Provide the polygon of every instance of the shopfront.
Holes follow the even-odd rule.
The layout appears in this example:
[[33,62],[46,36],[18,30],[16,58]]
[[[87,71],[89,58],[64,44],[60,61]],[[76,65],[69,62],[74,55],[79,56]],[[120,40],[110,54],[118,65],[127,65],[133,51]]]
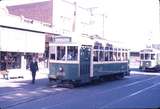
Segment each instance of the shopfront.
[[31,56],[36,55],[43,53],[44,53],[45,49],[45,33],[40,32],[36,31],[33,31],[21,29],[9,27],[4,26],[0,26],[0,52],[1,62],[4,62],[4,60],[7,64],[7,68],[9,69],[22,68],[26,67],[29,62],[30,62],[31,58]]

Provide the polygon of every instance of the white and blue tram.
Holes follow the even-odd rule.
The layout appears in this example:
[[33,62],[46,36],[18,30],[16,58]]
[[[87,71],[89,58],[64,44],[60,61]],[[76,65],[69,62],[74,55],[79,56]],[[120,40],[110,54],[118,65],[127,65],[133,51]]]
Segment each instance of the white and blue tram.
[[110,75],[112,75],[119,78],[123,78],[125,75],[129,75],[129,61],[128,63],[129,54],[128,49],[114,47],[114,45],[107,43],[103,40],[83,37],[79,39],[81,39],[82,40],[74,39],[78,41],[73,41],[73,39],[69,37],[54,37],[54,42],[49,44],[50,51],[49,54],[49,74],[48,76],[50,81],[54,80],[55,81],[59,80],[63,82],[65,81],[73,83],[83,83],[90,82],[90,81],[106,77]]
[[160,50],[152,48],[147,48],[140,51],[140,64],[139,69],[143,71],[160,71]]

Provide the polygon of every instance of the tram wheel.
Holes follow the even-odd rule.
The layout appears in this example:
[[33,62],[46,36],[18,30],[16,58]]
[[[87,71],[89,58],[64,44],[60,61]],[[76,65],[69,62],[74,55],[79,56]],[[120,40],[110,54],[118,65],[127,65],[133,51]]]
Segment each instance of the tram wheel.
[[116,73],[115,78],[119,80],[124,78],[124,73],[119,73],[121,74],[117,74]]

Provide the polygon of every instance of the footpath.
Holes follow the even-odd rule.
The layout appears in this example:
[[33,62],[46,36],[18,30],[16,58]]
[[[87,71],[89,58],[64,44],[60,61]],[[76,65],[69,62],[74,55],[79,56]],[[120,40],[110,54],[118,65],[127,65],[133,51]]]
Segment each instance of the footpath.
[[13,90],[17,90],[19,88],[27,89],[40,87],[45,87],[48,83],[49,85],[48,76],[49,70],[46,68],[41,69],[43,68],[41,68],[36,74],[36,80],[34,85],[32,84],[31,83],[32,78],[30,70],[22,69],[17,69],[7,70],[9,71],[8,78],[9,79],[4,79],[2,74],[1,76],[0,74],[0,93],[2,94],[6,92],[9,92]]
[[[0,77],[0,109],[6,109],[11,108],[13,107],[21,104],[30,102],[36,100],[41,99],[45,97],[49,96],[52,94],[56,94],[61,92],[63,90],[57,89],[54,86],[54,85],[49,84],[48,77],[49,70],[46,68],[40,68],[38,72],[37,72],[35,84],[32,84],[31,81],[32,80],[31,73],[29,70],[23,69],[19,69],[9,70],[9,78],[7,81],[5,78],[4,80],[2,74]],[[22,77],[23,75],[23,78],[18,78],[21,77]]]

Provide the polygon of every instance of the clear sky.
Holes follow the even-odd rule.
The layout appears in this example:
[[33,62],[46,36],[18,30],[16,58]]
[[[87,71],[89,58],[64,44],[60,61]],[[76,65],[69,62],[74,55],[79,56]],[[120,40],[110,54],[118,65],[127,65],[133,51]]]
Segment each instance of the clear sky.
[[[149,43],[159,43],[160,45],[160,19],[159,0],[77,0],[77,2],[87,7],[96,7],[98,6],[97,10],[101,13],[103,13],[104,12],[107,17],[105,20],[105,37],[110,40],[121,41],[119,42],[124,42],[126,43],[128,47],[130,47],[134,49],[140,49]],[[70,0],[73,1],[75,0]]]
[[[145,46],[145,44],[154,41],[152,42],[160,43],[160,23],[159,0],[65,0],[68,1],[75,1],[82,6],[87,7],[100,7],[95,10],[100,13],[104,13],[107,17],[105,20],[105,37],[109,40],[124,42],[126,43],[128,47],[136,49],[139,49]],[[38,0],[31,0],[34,1],[40,1]],[[23,0],[26,1],[28,0]]]

